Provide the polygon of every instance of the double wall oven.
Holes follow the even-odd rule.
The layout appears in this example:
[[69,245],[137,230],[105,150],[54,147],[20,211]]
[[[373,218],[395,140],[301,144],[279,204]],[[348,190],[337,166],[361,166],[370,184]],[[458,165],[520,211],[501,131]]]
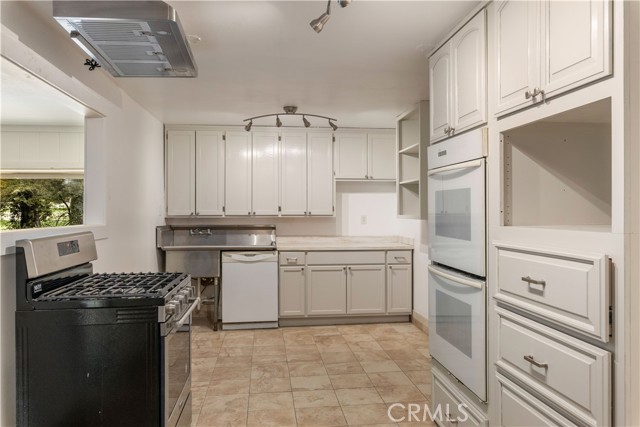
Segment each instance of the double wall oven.
[[190,277],[183,273],[94,274],[91,262],[98,258],[92,233],[70,234],[16,242],[17,307],[16,311],[17,425],[109,426],[188,426],[191,422],[191,313],[200,300],[193,298]]
[[486,163],[487,132],[485,127],[428,147],[428,215],[430,259],[432,263],[428,268],[429,292],[429,326],[430,352],[435,359],[483,401],[487,401],[486,371]]

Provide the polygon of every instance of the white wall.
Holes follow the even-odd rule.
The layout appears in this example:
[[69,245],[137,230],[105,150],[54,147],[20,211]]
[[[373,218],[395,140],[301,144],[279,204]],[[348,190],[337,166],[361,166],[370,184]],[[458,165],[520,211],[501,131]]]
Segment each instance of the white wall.
[[[104,71],[90,72],[82,65],[84,58],[80,51],[54,23],[41,22],[31,10],[28,2],[1,2],[1,15],[3,27],[2,53],[7,55],[6,28],[16,34],[21,42],[36,53],[25,53],[22,59],[28,63],[52,63],[62,74],[45,67],[31,71],[46,78],[42,73],[65,78],[78,84],[73,86],[81,97],[99,100],[99,111],[107,117],[103,119],[91,119],[87,124],[88,131],[85,187],[87,192],[86,203],[91,209],[87,222],[104,224],[93,228],[99,231],[97,271],[157,271],[158,265],[155,246],[155,226],[163,223],[163,125],[125,94]],[[15,425],[15,355],[14,332],[15,290],[15,261],[11,244],[21,232],[1,233],[3,251],[0,260],[0,319],[1,323],[0,358],[2,368],[0,372],[0,426]],[[34,237],[47,231],[30,233]]]

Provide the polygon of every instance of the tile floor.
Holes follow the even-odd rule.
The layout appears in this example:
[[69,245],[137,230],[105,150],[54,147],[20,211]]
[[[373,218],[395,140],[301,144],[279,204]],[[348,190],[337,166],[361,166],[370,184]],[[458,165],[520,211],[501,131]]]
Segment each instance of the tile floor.
[[[410,323],[282,328],[278,329],[215,332],[206,326],[193,326],[192,362],[193,426],[204,427],[231,426],[301,426],[392,426],[419,425],[416,423],[395,423],[387,415],[388,407],[395,403],[429,404],[431,397],[431,360],[429,356],[427,335]],[[402,417],[402,406],[393,411],[395,419]]]

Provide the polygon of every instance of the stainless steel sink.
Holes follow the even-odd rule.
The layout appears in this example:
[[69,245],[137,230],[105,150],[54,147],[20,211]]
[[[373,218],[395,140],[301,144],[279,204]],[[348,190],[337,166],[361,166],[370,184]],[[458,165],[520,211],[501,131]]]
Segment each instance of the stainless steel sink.
[[157,247],[165,252],[165,271],[172,272],[187,272],[194,278],[213,277],[220,277],[220,250],[274,250],[276,242],[274,226],[244,226],[202,226],[196,227],[174,226],[163,226],[157,227]]

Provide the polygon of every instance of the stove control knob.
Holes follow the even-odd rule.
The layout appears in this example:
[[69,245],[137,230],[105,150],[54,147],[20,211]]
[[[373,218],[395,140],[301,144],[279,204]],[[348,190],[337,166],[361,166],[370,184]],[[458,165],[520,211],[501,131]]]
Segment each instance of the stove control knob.
[[171,302],[170,302],[165,305],[165,315],[167,318],[172,316],[176,314],[176,305]]
[[185,299],[185,301],[189,301],[190,300],[192,296],[192,292],[190,288],[188,288],[181,290],[178,294],[178,295],[182,295]]

